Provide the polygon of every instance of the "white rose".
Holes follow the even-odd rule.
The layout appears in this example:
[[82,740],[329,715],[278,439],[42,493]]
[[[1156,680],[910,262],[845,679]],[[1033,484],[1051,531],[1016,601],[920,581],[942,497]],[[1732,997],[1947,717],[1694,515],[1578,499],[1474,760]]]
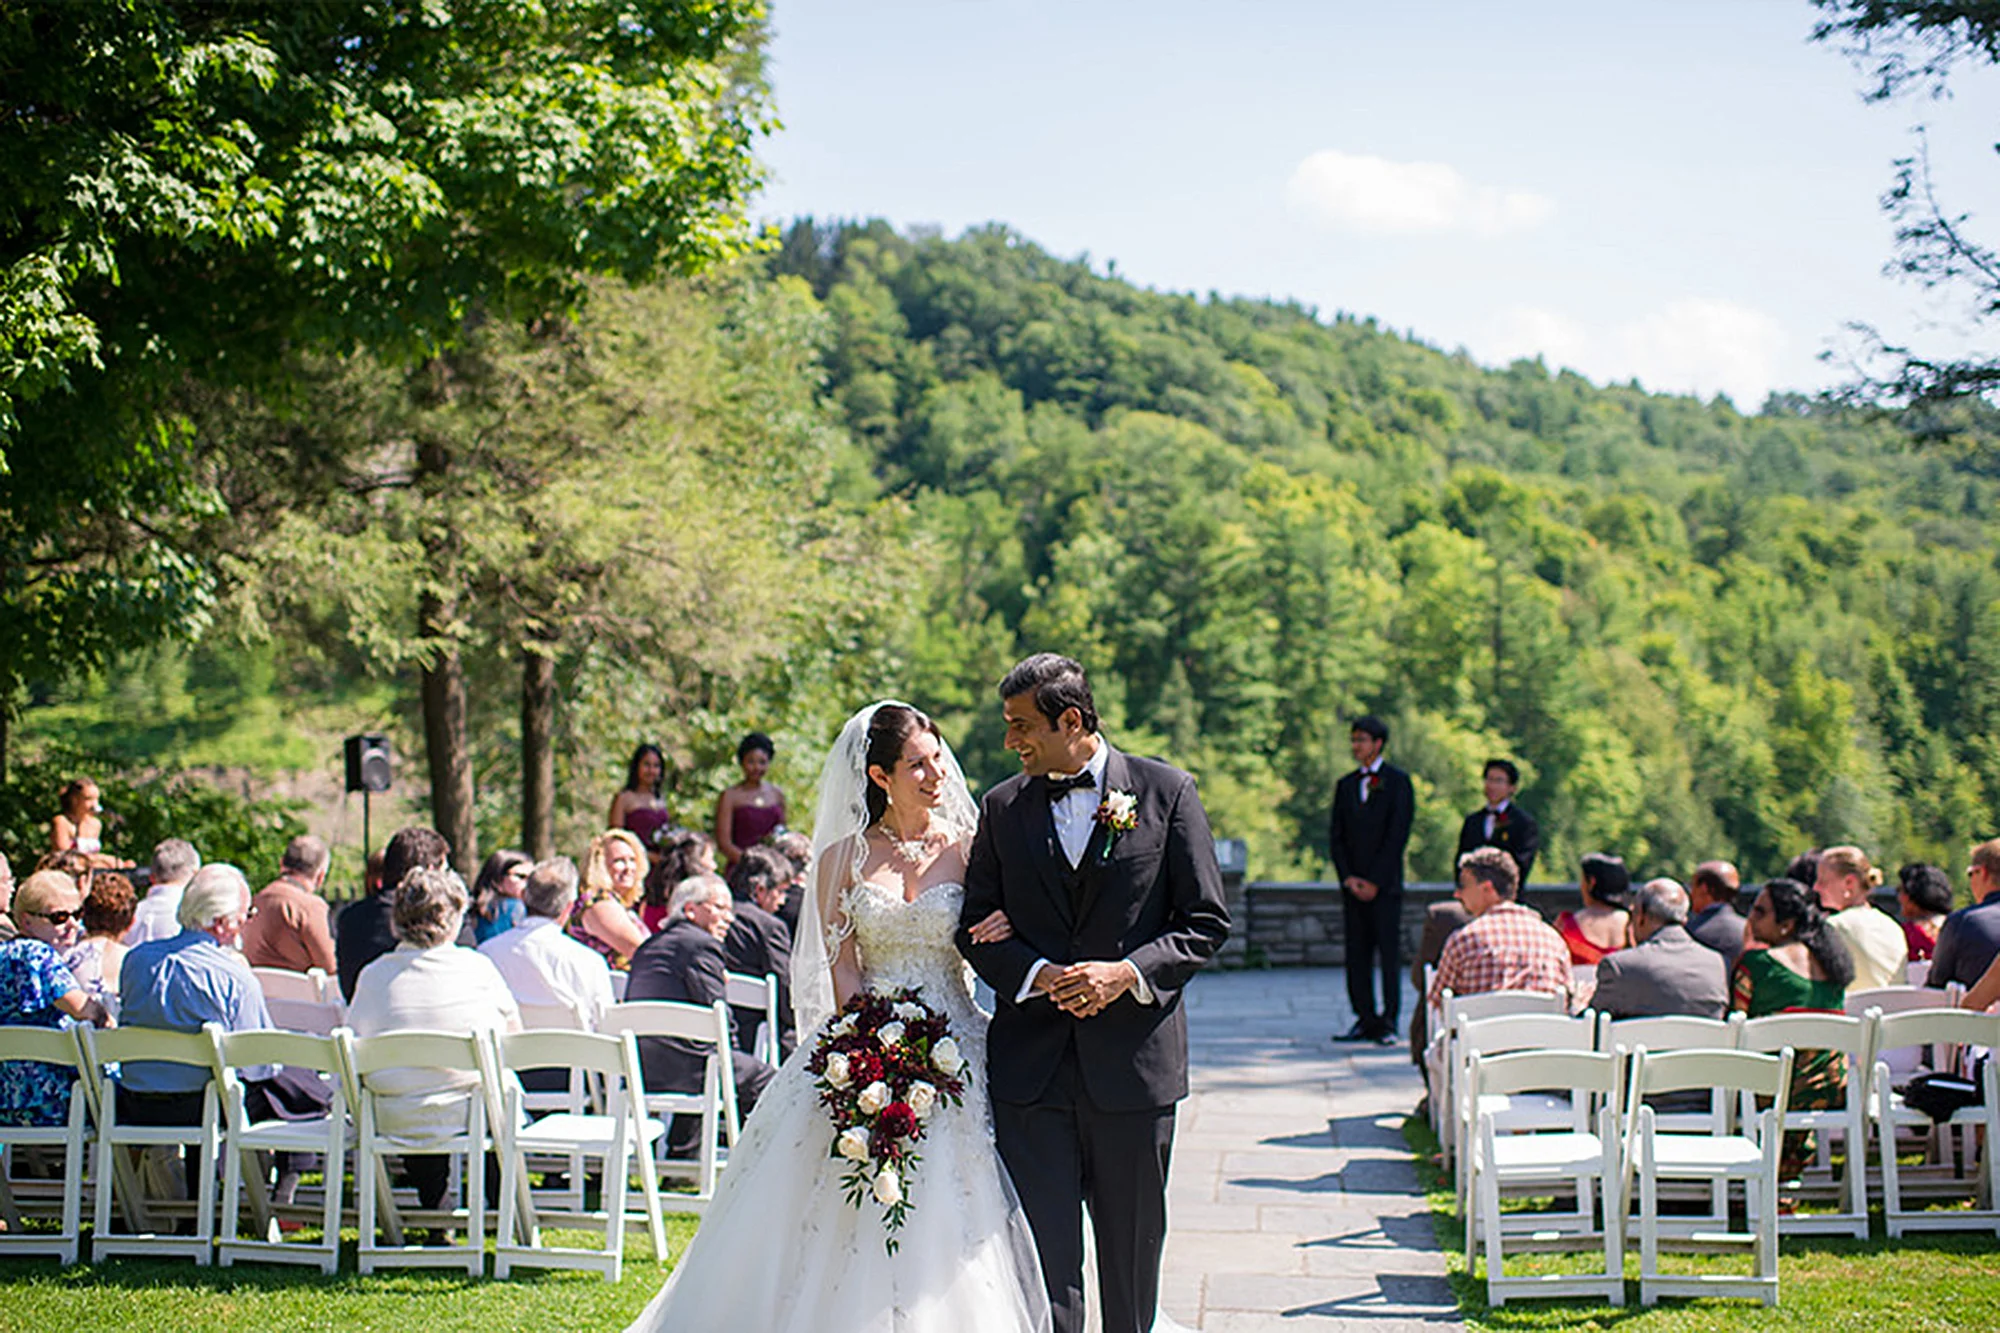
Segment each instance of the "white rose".
[[896,1017],[906,1021],[916,1021],[926,1016],[923,1006],[908,1002],[899,1002],[892,1008]]
[[931,1056],[933,1064],[947,1076],[954,1076],[963,1068],[965,1061],[954,1038],[946,1037],[936,1043],[932,1049]]
[[886,1048],[893,1047],[901,1041],[906,1031],[904,1023],[897,1021],[891,1021],[879,1029],[878,1036],[882,1046]]
[[865,1129],[856,1127],[843,1131],[837,1139],[837,1149],[841,1156],[853,1161],[866,1162],[870,1155],[869,1149],[870,1137]]
[[928,1083],[919,1081],[912,1085],[906,1097],[906,1102],[919,1119],[927,1118],[935,1107],[937,1099],[936,1087]]
[[855,1030],[856,1024],[855,1016],[851,1013],[843,1016],[829,1028],[829,1034],[835,1036],[842,1036],[850,1034]]
[[1121,822],[1128,820],[1134,815],[1136,808],[1136,797],[1130,793],[1119,791],[1114,791],[1107,794],[1104,801],[1108,817],[1114,821]]
[[871,1116],[879,1114],[892,1100],[892,1095],[887,1083],[878,1080],[872,1083],[859,1094],[858,1106],[863,1113]]
[[828,1055],[823,1076],[829,1084],[836,1088],[844,1088],[850,1083],[851,1075],[848,1057],[843,1053],[835,1052]]
[[877,1202],[885,1206],[892,1206],[903,1201],[903,1193],[899,1174],[891,1167],[885,1167],[874,1179],[872,1190],[873,1196]]

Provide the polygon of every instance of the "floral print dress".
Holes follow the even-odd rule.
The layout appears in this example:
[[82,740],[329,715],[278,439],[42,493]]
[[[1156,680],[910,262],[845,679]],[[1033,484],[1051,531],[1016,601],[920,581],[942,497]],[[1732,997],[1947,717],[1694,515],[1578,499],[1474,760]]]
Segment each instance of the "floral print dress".
[[[0,942],[0,1025],[60,1028],[64,1016],[55,1003],[59,997],[79,988],[74,977],[50,944],[24,937]],[[71,1087],[75,1076],[72,1069],[36,1061],[0,1061],[0,1124],[39,1126],[63,1124],[68,1118]]]

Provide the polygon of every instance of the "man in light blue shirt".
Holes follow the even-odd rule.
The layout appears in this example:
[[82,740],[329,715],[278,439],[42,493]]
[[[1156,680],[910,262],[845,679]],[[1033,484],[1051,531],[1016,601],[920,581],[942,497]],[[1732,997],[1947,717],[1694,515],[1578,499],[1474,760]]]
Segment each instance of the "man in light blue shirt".
[[[214,864],[201,868],[187,884],[177,914],[182,930],[175,936],[138,945],[128,951],[120,976],[120,1025],[196,1033],[211,1021],[230,1031],[272,1028],[260,984],[235,946],[251,907],[247,879],[233,865]],[[193,1117],[153,1123],[198,1123],[201,1091],[209,1080],[209,1071],[192,1066],[151,1061],[128,1061],[120,1075],[121,1119],[148,1124],[141,1116],[169,1108],[145,1103],[192,1097]],[[268,1078],[269,1070],[249,1071]]]

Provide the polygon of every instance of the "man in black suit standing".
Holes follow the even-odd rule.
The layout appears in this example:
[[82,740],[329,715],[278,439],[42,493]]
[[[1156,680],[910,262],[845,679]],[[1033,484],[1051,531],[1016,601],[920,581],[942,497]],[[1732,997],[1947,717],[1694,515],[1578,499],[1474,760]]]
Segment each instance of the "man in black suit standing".
[[[669,899],[667,924],[638,947],[631,960],[625,1000],[668,1000],[707,1006],[726,998],[726,966],[723,944],[734,916],[729,886],[717,875],[699,875],[680,882]],[[703,1088],[708,1048],[679,1038],[641,1037],[638,1042],[643,1080],[648,1090],[659,1092],[694,1092]],[[772,1067],[741,1050],[731,1051],[740,1111],[746,1115],[775,1073]],[[668,1133],[669,1154],[690,1157],[699,1146],[700,1117],[676,1114]]]
[[[1038,654],[1018,664],[1001,683],[1007,747],[1019,756],[1023,772],[988,791],[968,861],[958,946],[997,994],[986,1059],[996,1141],[1034,1233],[1058,1333],[1082,1333],[1083,1214],[1087,1205],[1096,1243],[1104,1333],[1147,1333],[1154,1325],[1166,1222],[1165,1191],[1177,1101],[1187,1094],[1186,1026],[1180,991],[1228,937],[1229,920],[1209,826],[1192,777],[1163,763],[1122,754],[1100,736],[1093,698],[1081,665],[1056,654]],[[1004,941],[974,943],[969,929],[996,909],[1004,910],[1014,934]]]
[[1463,824],[1457,850],[1458,858],[1478,846],[1493,846],[1509,852],[1519,868],[1520,884],[1525,887],[1539,847],[1538,823],[1529,812],[1513,801],[1521,777],[1513,761],[1503,758],[1488,759],[1483,771],[1484,806],[1468,815]]
[[[1395,1044],[1400,1004],[1400,929],[1404,855],[1413,820],[1414,794],[1408,774],[1382,760],[1389,729],[1377,716],[1362,716],[1352,723],[1349,745],[1358,769],[1340,778],[1334,791],[1329,828],[1329,849],[1342,890],[1348,991],[1356,1022],[1337,1040]],[[1375,974],[1380,969],[1381,1001],[1375,999]]]

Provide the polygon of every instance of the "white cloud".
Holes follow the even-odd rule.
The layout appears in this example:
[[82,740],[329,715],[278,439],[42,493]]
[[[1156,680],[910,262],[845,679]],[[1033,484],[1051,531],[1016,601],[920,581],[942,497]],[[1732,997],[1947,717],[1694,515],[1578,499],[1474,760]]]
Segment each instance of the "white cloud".
[[1497,324],[1484,353],[1501,360],[1540,355],[1553,367],[1567,367],[1604,383],[1636,379],[1649,390],[1712,396],[1721,391],[1746,412],[1758,410],[1768,393],[1779,386],[1780,365],[1788,339],[1779,321],[1761,310],[1722,298],[1681,298],[1634,319],[1597,327],[1556,311],[1524,306],[1509,311]]
[[1536,227],[1554,215],[1554,201],[1531,191],[1473,184],[1448,163],[1397,161],[1324,149],[1301,160],[1286,185],[1286,199],[1293,208],[1324,224],[1369,233],[1400,234],[1466,231],[1489,235]]

